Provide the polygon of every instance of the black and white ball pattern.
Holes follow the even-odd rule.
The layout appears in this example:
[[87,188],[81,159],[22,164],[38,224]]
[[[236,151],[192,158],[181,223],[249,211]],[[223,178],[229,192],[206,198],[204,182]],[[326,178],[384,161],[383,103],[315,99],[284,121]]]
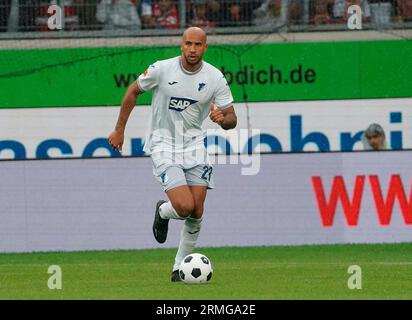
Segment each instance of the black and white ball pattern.
[[212,276],[213,272],[212,266],[210,260],[205,255],[198,253],[193,253],[186,256],[182,261],[180,265],[179,271],[180,277],[183,282],[193,284],[205,283],[209,282]]

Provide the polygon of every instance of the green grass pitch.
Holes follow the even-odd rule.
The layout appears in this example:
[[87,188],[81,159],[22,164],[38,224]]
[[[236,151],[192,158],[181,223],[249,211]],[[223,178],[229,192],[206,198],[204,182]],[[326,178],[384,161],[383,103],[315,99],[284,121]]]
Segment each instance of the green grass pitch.
[[[252,299],[412,299],[412,244],[291,246],[231,248],[198,248],[194,251],[207,255],[212,261],[214,272],[211,282],[205,285],[191,285],[170,282],[170,268],[174,259],[175,249],[133,250],[121,251],[67,252],[12,254],[0,254],[0,299],[175,299]],[[62,271],[62,290],[50,290],[47,285],[50,276],[47,272],[49,265],[59,265]],[[347,269],[352,265],[359,265],[362,271],[362,289],[348,289],[348,280],[350,276]]]

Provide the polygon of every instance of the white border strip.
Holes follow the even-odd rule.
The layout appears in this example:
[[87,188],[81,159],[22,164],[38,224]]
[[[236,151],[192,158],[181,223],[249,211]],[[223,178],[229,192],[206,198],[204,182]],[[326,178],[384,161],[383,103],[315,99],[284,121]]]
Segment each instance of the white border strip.
[[[402,30],[371,31],[345,31],[313,32],[260,34],[213,35],[208,35],[208,43],[213,44],[248,44],[302,42],[329,42],[385,40],[412,39],[412,30],[401,29]],[[0,50],[21,49],[63,48],[107,47],[130,47],[175,46],[179,44],[181,36],[141,37],[95,38],[49,39],[13,40],[0,40]]]

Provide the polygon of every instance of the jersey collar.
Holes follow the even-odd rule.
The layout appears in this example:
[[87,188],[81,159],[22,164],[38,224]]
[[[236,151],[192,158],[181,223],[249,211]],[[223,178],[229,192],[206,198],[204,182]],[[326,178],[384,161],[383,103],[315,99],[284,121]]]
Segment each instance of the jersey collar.
[[181,57],[179,57],[179,64],[181,69],[185,74],[192,75],[199,73],[203,68],[204,64],[204,62],[202,59],[202,64],[200,68],[194,72],[187,71],[186,68],[185,70],[182,64]]

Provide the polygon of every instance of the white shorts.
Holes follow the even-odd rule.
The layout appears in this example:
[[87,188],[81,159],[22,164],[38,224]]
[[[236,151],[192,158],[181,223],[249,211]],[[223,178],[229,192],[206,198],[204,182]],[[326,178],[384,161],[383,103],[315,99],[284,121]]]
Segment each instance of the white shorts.
[[186,185],[191,186],[199,185],[200,186],[205,186],[209,189],[214,189],[214,178],[213,169],[209,157],[205,148],[200,148],[195,150],[187,152],[171,152],[165,151],[153,152],[151,155],[153,166],[153,173],[155,177],[163,187],[164,191],[167,191],[178,186]]

